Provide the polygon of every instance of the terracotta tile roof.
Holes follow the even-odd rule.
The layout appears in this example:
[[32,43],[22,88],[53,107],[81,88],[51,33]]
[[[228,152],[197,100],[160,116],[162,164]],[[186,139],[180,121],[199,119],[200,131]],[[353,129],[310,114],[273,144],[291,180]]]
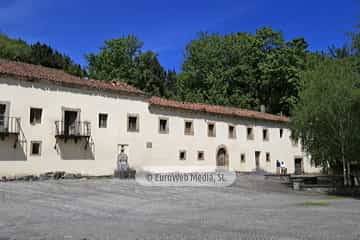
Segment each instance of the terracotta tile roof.
[[37,65],[11,61],[0,59],[0,76],[8,76],[15,77],[18,79],[29,81],[34,81],[38,80],[45,81],[50,83],[64,86],[85,88],[102,90],[125,93],[134,94],[143,94],[145,93],[136,88],[119,81],[108,82],[90,79],[83,79],[69,74],[61,70],[49,68]]
[[[0,59],[0,76],[8,76],[27,81],[43,81],[58,85],[72,87],[93,89],[124,93],[146,96],[144,92],[136,88],[119,81],[108,82],[90,79],[86,80],[69,74],[64,71],[31,64],[11,61]],[[249,110],[204,104],[199,103],[181,102],[166,99],[158,97],[151,97],[148,104],[152,105],[183,110],[197,111],[202,112],[246,118],[272,121],[279,122],[290,122],[289,118],[281,116]]]
[[150,105],[158,106],[163,107],[170,108],[174,108],[182,110],[196,111],[209,113],[214,114],[226,115],[236,117],[264,120],[278,122],[282,122],[286,123],[291,120],[287,117],[281,116],[260,112],[248,110],[237,108],[226,107],[220,106],[210,105],[198,103],[182,102],[171,100],[166,99],[158,97],[152,97],[149,101]]

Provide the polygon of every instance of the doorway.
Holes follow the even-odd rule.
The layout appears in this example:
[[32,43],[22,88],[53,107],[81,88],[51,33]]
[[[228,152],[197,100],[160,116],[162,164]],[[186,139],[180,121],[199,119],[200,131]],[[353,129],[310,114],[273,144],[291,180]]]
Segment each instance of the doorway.
[[260,151],[256,151],[255,154],[255,161],[256,171],[260,170],[260,158],[261,152]]
[[227,169],[229,164],[228,158],[228,154],[226,148],[224,147],[220,147],[219,149],[218,147],[216,158],[216,164],[217,168],[220,168]]
[[64,130],[64,134],[69,136],[72,135],[78,135],[80,130],[80,124],[79,119],[80,113],[79,111],[75,111],[65,110],[64,113],[63,124]]
[[295,158],[295,175],[301,175],[303,172],[303,159],[301,158]]

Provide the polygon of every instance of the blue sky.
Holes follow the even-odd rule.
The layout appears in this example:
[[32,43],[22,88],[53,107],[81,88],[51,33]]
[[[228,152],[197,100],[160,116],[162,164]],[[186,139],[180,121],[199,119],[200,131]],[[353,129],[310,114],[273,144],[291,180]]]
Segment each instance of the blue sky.
[[329,45],[334,44],[340,47],[346,40],[346,33],[354,29],[355,24],[360,23],[360,0],[303,0],[299,1],[283,0],[143,0],[134,1],[104,0],[100,1],[82,0],[0,0],[0,31],[12,37],[21,38],[31,43],[38,41],[44,42],[69,55],[78,63],[85,64],[84,54],[97,51],[105,39],[114,38],[130,34],[136,34],[144,43],[144,49],[150,49],[156,51],[164,68],[180,70],[186,44],[200,31],[227,33],[244,31],[253,32],[258,28],[264,26],[270,26],[283,32],[286,38],[303,37],[308,41],[311,50],[325,50]]

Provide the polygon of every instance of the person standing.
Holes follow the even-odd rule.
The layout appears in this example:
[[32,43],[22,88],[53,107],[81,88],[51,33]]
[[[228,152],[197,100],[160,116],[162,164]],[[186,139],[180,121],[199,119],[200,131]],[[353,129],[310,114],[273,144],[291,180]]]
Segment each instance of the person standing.
[[286,166],[283,160],[281,163],[280,169],[281,167],[281,175],[286,175]]
[[287,175],[287,167],[284,161],[283,166],[283,174],[286,175]]
[[280,175],[280,172],[281,164],[279,160],[276,160],[276,174],[279,175]]

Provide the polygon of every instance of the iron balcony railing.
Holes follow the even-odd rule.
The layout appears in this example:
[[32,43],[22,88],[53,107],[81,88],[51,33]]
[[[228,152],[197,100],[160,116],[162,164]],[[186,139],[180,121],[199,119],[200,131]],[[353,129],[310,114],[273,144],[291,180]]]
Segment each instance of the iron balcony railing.
[[90,122],[76,122],[70,123],[62,121],[57,121],[55,122],[56,130],[56,136],[63,137],[90,137],[91,135],[91,126]]
[[11,117],[3,115],[0,115],[0,133],[7,134],[19,134],[21,130],[20,123],[20,118],[15,117]]
[[21,127],[21,119],[17,117],[11,117],[3,115],[0,115],[0,140],[4,140],[7,136],[11,135],[15,135],[16,136],[14,144],[14,149],[18,146],[20,146],[23,150],[26,157],[27,151],[27,141],[25,137],[24,133]]

